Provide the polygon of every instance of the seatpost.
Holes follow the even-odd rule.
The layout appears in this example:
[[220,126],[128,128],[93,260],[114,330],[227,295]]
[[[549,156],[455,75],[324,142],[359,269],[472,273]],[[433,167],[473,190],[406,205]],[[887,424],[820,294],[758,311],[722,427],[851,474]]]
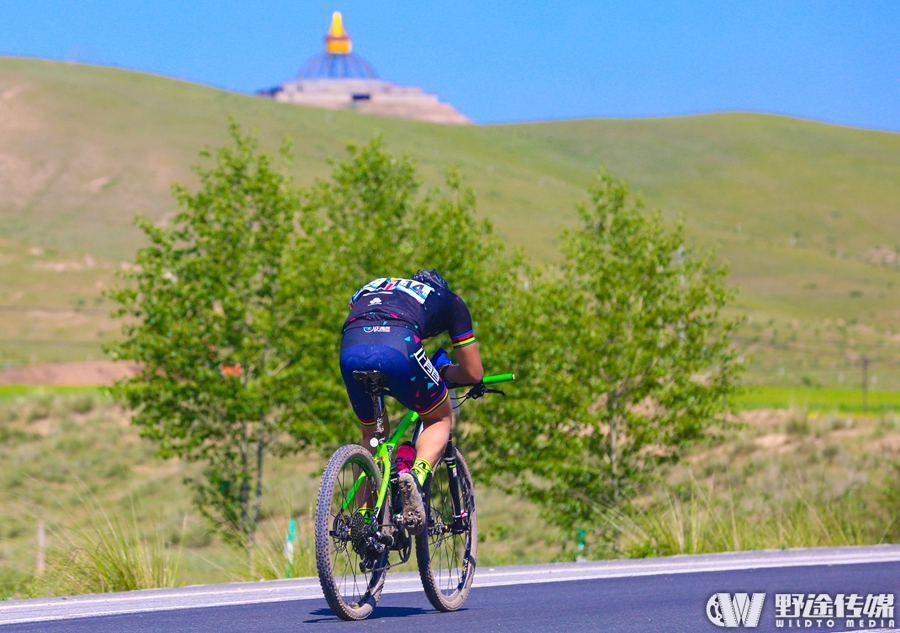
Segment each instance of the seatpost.
[[390,424],[384,407],[383,394],[384,396],[385,379],[384,375],[379,371],[373,370],[368,371],[356,370],[352,372],[354,378],[363,382],[365,390],[371,397],[376,426],[374,436],[370,442],[371,448],[376,449],[386,438],[385,428]]
[[374,434],[374,438],[377,443],[373,444],[372,448],[376,448],[379,444],[385,440],[385,428],[387,421],[387,415],[383,405],[383,400],[381,395],[377,393],[372,393],[371,396],[375,415],[376,429]]

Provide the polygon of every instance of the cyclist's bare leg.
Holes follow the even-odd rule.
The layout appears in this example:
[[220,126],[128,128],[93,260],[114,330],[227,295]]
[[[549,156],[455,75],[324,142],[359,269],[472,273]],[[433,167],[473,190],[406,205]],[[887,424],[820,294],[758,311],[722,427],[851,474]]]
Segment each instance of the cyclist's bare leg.
[[[427,521],[423,495],[421,489],[431,469],[441,459],[450,435],[452,415],[452,406],[448,398],[433,412],[420,418],[424,426],[416,442],[416,460],[411,471],[401,473],[399,482],[404,504],[403,519],[410,534],[415,535],[421,534],[426,527]],[[428,462],[426,466],[420,462]]]
[[[363,445],[371,454],[375,455],[376,447],[371,446],[370,441],[374,436],[376,429],[376,424],[366,425],[361,424]],[[372,498],[373,492],[370,488],[368,478],[357,492],[357,502],[360,507],[369,507],[369,502]],[[359,476],[360,471],[359,467],[354,465],[353,470],[355,478]],[[390,436],[390,426],[388,422],[385,426],[385,436]]]
[[[363,445],[370,453],[374,455],[377,449],[376,447],[372,447],[370,442],[376,431],[376,424],[366,425],[361,424],[362,439]],[[390,423],[384,425],[384,431],[385,437],[390,437]]]
[[440,459],[443,455],[445,448],[450,436],[452,416],[452,406],[449,398],[434,411],[426,416],[421,417],[424,428],[416,442],[416,457],[426,460],[432,468]]

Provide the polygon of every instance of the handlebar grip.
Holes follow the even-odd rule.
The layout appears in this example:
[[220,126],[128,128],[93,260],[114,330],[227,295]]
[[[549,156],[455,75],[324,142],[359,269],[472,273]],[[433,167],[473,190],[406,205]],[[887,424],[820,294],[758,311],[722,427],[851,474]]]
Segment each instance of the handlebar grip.
[[[497,384],[498,383],[514,381],[515,379],[515,374],[511,373],[504,373],[506,374],[501,374],[489,376],[485,376],[481,382],[485,385]],[[445,382],[446,386],[450,389],[467,387],[471,387],[475,386],[474,383],[459,383]]]
[[515,380],[515,373],[504,373],[506,374],[501,374],[489,376],[485,376],[483,379],[483,383],[487,385],[513,381]]

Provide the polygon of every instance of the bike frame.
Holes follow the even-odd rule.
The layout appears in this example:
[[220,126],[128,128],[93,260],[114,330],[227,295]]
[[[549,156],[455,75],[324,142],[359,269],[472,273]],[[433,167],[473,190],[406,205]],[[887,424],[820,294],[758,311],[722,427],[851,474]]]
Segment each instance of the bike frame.
[[[407,411],[390,436],[379,440],[379,445],[373,457],[382,474],[381,485],[377,496],[375,509],[372,515],[374,520],[379,517],[390,489],[390,477],[393,454],[408,430],[416,424],[420,417],[418,413],[411,411]],[[342,511],[347,509],[367,476],[363,471],[360,474],[348,493],[342,505]],[[515,376],[512,372],[489,376],[485,376],[482,381],[485,385],[496,384],[515,380]]]

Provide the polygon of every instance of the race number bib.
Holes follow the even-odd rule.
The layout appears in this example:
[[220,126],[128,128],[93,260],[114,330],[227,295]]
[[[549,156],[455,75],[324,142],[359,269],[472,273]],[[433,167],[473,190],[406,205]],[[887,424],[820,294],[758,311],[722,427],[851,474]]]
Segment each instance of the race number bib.
[[416,300],[419,304],[423,304],[434,289],[430,286],[421,282],[413,280],[401,278],[379,278],[370,282],[358,290],[353,296],[350,301],[350,307],[352,308],[360,297],[367,294],[378,293],[402,292]]

